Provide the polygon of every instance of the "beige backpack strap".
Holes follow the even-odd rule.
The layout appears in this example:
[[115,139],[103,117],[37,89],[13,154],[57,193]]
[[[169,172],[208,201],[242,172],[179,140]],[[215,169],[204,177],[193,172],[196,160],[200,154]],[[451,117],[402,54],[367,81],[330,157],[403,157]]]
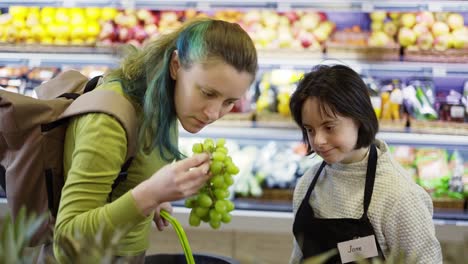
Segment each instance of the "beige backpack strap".
[[127,137],[127,151],[126,160],[136,155],[137,141],[137,123],[138,121],[135,109],[128,99],[127,99],[122,95],[110,90],[93,90],[78,97],[62,114],[58,119],[61,119],[82,114],[97,112],[95,113],[105,113],[110,115],[117,119],[125,129]]
[[78,71],[74,70],[68,70],[59,74],[52,79],[48,81],[43,83],[34,89],[39,99],[52,99],[56,98],[65,93],[81,93],[85,86],[88,81],[87,77]]

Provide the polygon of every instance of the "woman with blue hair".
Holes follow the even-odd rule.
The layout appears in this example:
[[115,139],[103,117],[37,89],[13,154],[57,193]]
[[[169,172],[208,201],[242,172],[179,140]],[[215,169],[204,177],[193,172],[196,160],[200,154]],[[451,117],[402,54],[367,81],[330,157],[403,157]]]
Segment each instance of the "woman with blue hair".
[[[119,122],[111,116],[100,113],[85,114],[72,119],[68,127],[65,141],[64,160],[65,181],[55,228],[54,241],[58,241],[59,237],[77,231],[84,235],[93,235],[101,229],[104,237],[109,236],[119,227],[130,228],[120,243],[117,256],[130,257],[136,262],[142,262],[149,243],[149,235],[152,220],[161,231],[168,223],[160,217],[160,210],[172,211],[170,202],[193,195],[209,178],[209,154],[199,154],[184,159],[178,148],[178,130],[179,124],[188,132],[195,133],[228,113],[249,88],[254,80],[258,67],[255,47],[247,33],[238,24],[205,18],[189,21],[177,30],[162,36],[140,49],[131,48],[119,67],[105,75],[101,84],[95,89],[106,89],[122,94],[133,104],[138,116],[138,151],[128,169],[128,178],[112,190],[112,185],[125,161],[127,146],[126,132]],[[67,262],[58,244],[54,242],[54,252],[58,262]],[[113,197],[108,198],[111,188]]]

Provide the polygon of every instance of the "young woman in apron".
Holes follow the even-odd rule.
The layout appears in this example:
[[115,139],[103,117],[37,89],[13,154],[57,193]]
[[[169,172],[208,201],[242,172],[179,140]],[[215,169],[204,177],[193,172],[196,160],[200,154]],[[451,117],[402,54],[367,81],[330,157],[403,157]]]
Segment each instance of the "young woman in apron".
[[299,263],[306,259],[336,249],[336,254],[326,263],[352,263],[360,258],[369,259],[384,259],[391,254],[400,254],[419,263],[442,263],[442,258],[440,245],[436,238],[432,217],[432,202],[430,196],[420,187],[411,178],[389,153],[386,143],[375,138],[378,128],[378,120],[371,104],[367,87],[358,74],[348,67],[340,65],[330,66],[321,65],[304,76],[291,98],[290,107],[295,121],[302,130],[304,142],[308,145],[308,154],[316,153],[324,161],[314,166],[299,179],[294,194],[293,209],[295,216],[293,227],[294,245],[290,263]]

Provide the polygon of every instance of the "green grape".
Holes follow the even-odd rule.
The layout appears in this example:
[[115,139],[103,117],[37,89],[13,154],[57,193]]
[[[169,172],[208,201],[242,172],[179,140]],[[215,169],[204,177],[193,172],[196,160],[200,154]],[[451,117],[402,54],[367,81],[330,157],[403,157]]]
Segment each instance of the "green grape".
[[232,176],[228,174],[224,174],[223,177],[225,185],[226,183],[229,187],[230,186],[234,183],[234,180]]
[[223,163],[219,161],[213,161],[210,166],[210,172],[214,175],[218,174],[222,171],[223,167]]
[[228,191],[222,189],[218,189],[213,191],[214,195],[216,198],[216,199],[220,200],[225,198],[230,195],[228,193],[226,196],[226,192]]
[[231,222],[232,216],[232,215],[228,213],[225,213],[223,214],[222,215],[221,221],[224,223],[228,223]]
[[189,224],[192,226],[198,226],[200,225],[200,221],[201,221],[200,217],[198,216],[192,211],[190,214],[189,219]]
[[212,153],[213,160],[221,162],[225,160],[226,156],[226,154],[222,152],[218,151],[216,151]]
[[217,202],[216,200],[215,206],[215,210],[221,214],[225,213],[227,208],[225,202],[224,204],[224,200],[218,200]]
[[191,211],[194,212],[197,216],[202,217],[207,215],[209,211],[209,208],[203,207],[196,207],[198,208],[193,208],[195,209]]
[[200,143],[195,143],[192,148],[193,153],[202,153],[203,151],[203,145]]
[[202,219],[200,220],[206,223],[208,223],[210,221],[210,217],[209,214],[207,214],[199,219]]
[[225,145],[226,141],[224,138],[219,138],[216,142],[216,147],[223,147]]
[[184,201],[185,207],[189,208],[193,208],[197,205],[196,204],[197,201],[195,197],[190,197],[188,198]]
[[234,210],[234,203],[229,200],[230,194],[228,188],[234,183],[234,179],[232,175],[239,173],[238,167],[233,163],[232,158],[228,155],[228,150],[225,146],[226,141],[222,138],[215,141],[207,137],[202,143],[195,143],[192,147],[193,153],[200,153],[205,152],[211,154],[212,159],[210,166],[211,179],[200,189],[197,195],[187,198],[185,202],[185,206],[191,209],[189,220],[190,226],[199,226],[202,221],[209,224],[214,229],[219,229],[222,223],[230,223],[232,216],[228,213]]
[[200,207],[204,207],[207,208],[211,206],[213,202],[210,196],[207,194],[201,193],[203,194],[199,194],[197,201]]
[[210,225],[213,229],[217,229],[219,228],[221,224],[220,220],[215,220],[211,219],[209,223]]
[[225,185],[224,178],[222,175],[217,175],[211,178],[213,179],[210,180],[215,188],[221,188]]
[[226,206],[227,212],[230,212],[234,210],[235,206],[233,202],[228,200],[227,202],[226,200]]
[[220,221],[221,219],[221,214],[214,209],[210,209],[209,214],[211,220],[215,220]]
[[232,163],[228,165],[226,169],[227,172],[233,175],[236,175],[239,171],[238,167],[236,166]]
[[203,142],[203,147],[205,151],[207,151],[212,152],[214,148],[214,143],[212,139],[205,139],[204,144]]
[[228,151],[229,150],[225,147],[218,147],[217,146],[216,151],[219,152],[223,153],[227,155]]

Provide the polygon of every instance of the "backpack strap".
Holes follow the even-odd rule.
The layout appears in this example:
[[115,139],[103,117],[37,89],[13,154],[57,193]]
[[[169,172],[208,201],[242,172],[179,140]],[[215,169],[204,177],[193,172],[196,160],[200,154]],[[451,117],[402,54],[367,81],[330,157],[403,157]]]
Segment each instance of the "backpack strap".
[[112,116],[117,119],[126,131],[127,141],[127,152],[125,161],[130,159],[128,158],[135,156],[137,145],[136,139],[137,133],[137,118],[135,109],[131,103],[122,95],[110,90],[93,90],[78,97],[62,114],[58,119],[63,119],[81,114],[92,113],[104,113]]

